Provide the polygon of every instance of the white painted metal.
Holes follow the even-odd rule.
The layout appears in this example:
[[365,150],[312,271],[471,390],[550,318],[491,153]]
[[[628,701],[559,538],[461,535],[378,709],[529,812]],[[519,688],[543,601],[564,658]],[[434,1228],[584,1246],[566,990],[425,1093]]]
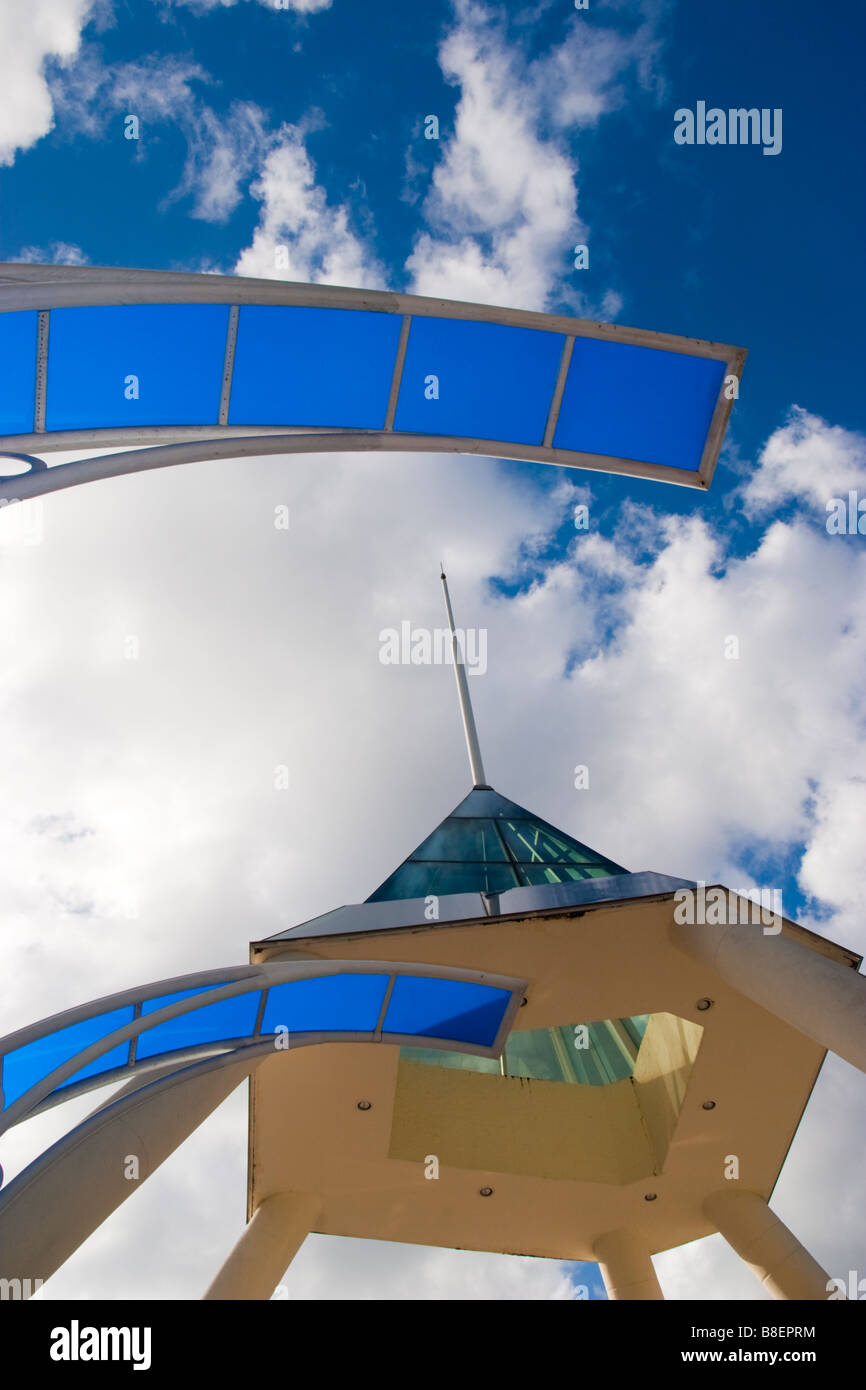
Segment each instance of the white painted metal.
[[397,403],[401,384],[411,324],[411,315],[404,315],[403,317],[391,383],[384,427],[385,431],[393,431]]
[[228,424],[231,390],[234,366],[234,359],[237,340],[239,309],[238,305],[230,305],[227,325],[223,372],[218,420],[220,426],[224,427]]
[[38,317],[37,340],[37,352],[35,378],[34,419],[34,435],[45,431],[47,379],[50,315],[48,311],[40,311]]
[[[0,312],[40,311],[40,342],[47,341],[47,318],[52,308],[103,304],[180,303],[299,305],[401,314],[403,319],[383,431],[346,431],[228,426],[229,344],[227,340],[219,418],[214,425],[44,432],[44,381],[41,417],[39,384],[34,432],[0,439],[6,450],[43,453],[50,450],[104,448],[152,441],[164,446],[199,442],[199,452],[174,455],[141,450],[116,456],[114,467],[89,459],[51,469],[38,486],[30,475],[0,483],[4,500],[24,499],[97,478],[202,459],[250,456],[249,439],[277,439],[277,446],[258,452],[279,453],[386,450],[399,452],[460,453],[531,461],[617,473],[705,489],[709,485],[733,402],[720,392],[699,470],[692,471],[629,459],[552,448],[572,340],[586,337],[725,361],[729,375],[741,376],[746,350],[718,343],[556,315],[387,292],[272,280],[108,268],[17,265],[0,265]],[[529,328],[566,336],[566,342],[542,445],[527,445],[469,437],[393,434],[393,424],[410,320],[414,316],[440,317]]]
[[573,351],[575,338],[570,336],[565,339],[556,382],[543,439],[543,446],[548,449],[552,446]]
[[487,786],[482,760],[463,657],[456,631],[446,576],[443,568],[440,578],[442,583],[451,639],[452,658],[457,686],[460,708],[473,782],[475,788]]
[[[217,434],[214,429],[184,442],[91,457],[4,479],[0,473],[0,496],[10,500],[43,495],[96,480],[205,460],[299,454],[374,452],[442,454],[455,453],[493,458],[522,460],[629,475],[688,487],[707,488],[698,473],[690,473],[676,468],[559,449],[461,437],[354,431],[260,432],[229,430]],[[37,449],[47,453],[49,435],[19,436],[2,441],[8,447]]]

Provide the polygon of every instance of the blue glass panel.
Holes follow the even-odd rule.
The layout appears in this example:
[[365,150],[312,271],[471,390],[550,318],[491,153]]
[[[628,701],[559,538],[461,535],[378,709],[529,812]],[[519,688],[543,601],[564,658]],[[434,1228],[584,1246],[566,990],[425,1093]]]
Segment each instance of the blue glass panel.
[[[0,434],[30,433],[33,429],[34,415],[36,355],[38,316],[36,311],[0,313]],[[0,473],[5,472],[0,459]]]
[[262,1025],[262,1034],[275,1033],[279,1025],[293,1032],[326,1032],[335,1031],[372,1032],[376,1028],[389,978],[388,974],[362,974],[346,973],[290,982],[272,987],[269,992]]
[[[544,331],[471,321],[418,317],[412,320],[395,421],[396,431],[461,436],[534,444],[542,442],[564,342],[563,336]],[[426,379],[433,374],[438,378],[439,399],[426,399]]]
[[503,892],[518,886],[520,881],[514,869],[508,864],[412,862],[408,860],[390,876],[366,901],[374,902],[387,900],[421,898],[430,895],[445,895],[466,892]]
[[449,818],[413,852],[412,858],[416,860],[503,862],[508,858],[496,828],[490,819]]
[[452,817],[493,817],[526,818],[530,815],[526,810],[515,803],[503,797],[490,787],[489,789],[474,789],[452,813]]
[[251,993],[235,996],[200,1008],[153,1027],[139,1037],[136,1056],[140,1060],[160,1054],[213,1042],[250,1036],[255,1026],[261,991],[257,990]]
[[599,855],[560,832],[553,832],[543,822],[516,820],[500,820],[499,827],[502,835],[515,859],[521,862],[533,863],[544,862],[558,862],[580,864],[591,862],[597,863],[602,859]]
[[508,991],[481,984],[421,977],[399,977],[395,983],[383,1027],[383,1032],[443,1038],[481,1045],[492,1046],[511,996]]
[[[52,1071],[82,1050],[113,1031],[131,1022],[133,1017],[133,1006],[129,1005],[71,1025],[6,1054],[3,1067],[3,1087],[7,1106]],[[125,1042],[80,1070],[75,1079],[88,1075],[93,1075],[125,1064],[128,1057],[129,1042]]]
[[89,1077],[97,1075],[119,1068],[123,1068],[128,1065],[130,1043],[127,1041],[112,1049],[107,1053],[73,1074],[66,1082],[55,1088],[55,1093]]
[[[157,305],[99,306],[54,309],[51,314],[49,341],[46,426],[49,430],[210,423],[218,421],[228,312],[224,305]],[[138,389],[138,399],[127,399],[127,393]],[[137,377],[137,388],[128,379]]]
[[379,312],[287,306],[244,306],[240,308],[229,417],[231,424],[286,425],[290,426],[383,429],[402,318]]
[[606,341],[578,338],[575,343],[554,438],[555,447],[695,470],[699,467],[703,448],[722,385],[726,364],[717,360]]
[[523,864],[520,870],[522,878],[527,885],[536,886],[554,883],[565,883],[584,880],[589,875],[585,867],[579,867],[575,865],[553,864]]
[[146,1016],[172,1004],[177,1001],[210,991],[225,984],[234,982],[218,980],[210,984],[198,987],[173,992],[152,998],[142,1002],[141,1009],[142,1016]]

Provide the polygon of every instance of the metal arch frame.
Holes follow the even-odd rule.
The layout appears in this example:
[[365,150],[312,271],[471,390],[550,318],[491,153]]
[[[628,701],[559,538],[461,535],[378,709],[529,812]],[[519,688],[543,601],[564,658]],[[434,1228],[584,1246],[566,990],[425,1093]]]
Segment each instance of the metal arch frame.
[[[6,501],[22,500],[101,478],[209,459],[279,454],[355,451],[453,453],[537,462],[634,476],[706,490],[710,484],[733,403],[720,391],[697,471],[635,460],[554,448],[553,441],[575,338],[582,337],[686,354],[725,362],[728,375],[741,376],[747,350],[714,342],[555,315],[390,292],[239,277],[106,268],[6,264],[0,267],[0,312],[37,311],[39,315],[33,432],[0,439],[7,450],[30,453],[142,444],[158,446],[95,457],[0,479]],[[167,426],[45,431],[45,400],[50,313],[53,308],[160,303],[219,304],[229,308],[218,424],[181,427]],[[227,424],[239,308],[243,305],[297,306],[375,311],[403,316],[382,431],[233,426]],[[412,317],[439,317],[534,329],[564,335],[563,349],[541,446],[469,437],[395,433],[394,420]]]
[[[422,1036],[425,1046],[489,1057],[500,1057],[528,983],[490,972],[406,962],[354,960],[250,965],[178,976],[105,997],[45,1019],[0,1039],[0,1066],[8,1053],[72,1025],[122,1007],[134,1006],[134,1018],[80,1050],[25,1091],[0,1114],[0,1135],[20,1122],[83,1093],[127,1077],[136,1078],[155,1072],[177,1072],[198,1060],[203,1071],[228,1054],[239,1058],[273,1050],[273,1035],[260,1033],[268,989],[282,983],[341,974],[390,975],[375,1029],[364,1031],[335,1030],[300,1032],[291,1036],[291,1049],[328,1042],[354,1042],[417,1046]],[[492,1045],[488,1046],[415,1034],[383,1033],[383,1024],[396,978],[419,977],[465,982],[500,989],[511,994]],[[128,1064],[86,1078],[54,1095],[70,1076],[122,1043],[135,1040],[155,1026],[211,1004],[262,989],[263,994],[254,1032],[244,1039],[221,1039],[192,1045],[137,1062],[133,1048]],[[212,984],[211,989],[174,1002],[145,1016],[139,1008],[146,999]]]

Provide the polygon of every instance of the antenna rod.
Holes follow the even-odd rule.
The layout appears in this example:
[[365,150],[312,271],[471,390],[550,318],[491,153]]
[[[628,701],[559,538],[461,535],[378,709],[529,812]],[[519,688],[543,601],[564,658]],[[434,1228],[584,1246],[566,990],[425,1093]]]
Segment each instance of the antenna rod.
[[458,696],[474,788],[487,786],[469,692],[462,652],[457,637],[444,566],[441,565],[441,578],[451,639],[452,657],[457,685]]

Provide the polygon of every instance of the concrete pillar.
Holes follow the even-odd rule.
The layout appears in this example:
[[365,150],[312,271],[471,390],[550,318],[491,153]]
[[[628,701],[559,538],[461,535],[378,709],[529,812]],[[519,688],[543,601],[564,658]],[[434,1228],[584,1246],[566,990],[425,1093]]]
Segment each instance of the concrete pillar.
[[223,1266],[204,1295],[204,1300],[268,1300],[321,1212],[321,1198],[311,1194],[281,1193],[267,1197],[257,1209]]
[[658,1301],[664,1298],[653,1267],[648,1245],[642,1235],[632,1230],[621,1229],[604,1235],[594,1242],[593,1249],[598,1258],[605,1287],[610,1300],[633,1300]]
[[866,1071],[866,978],[855,969],[824,956],[788,936],[765,934],[760,924],[730,923],[721,925],[673,924],[671,935],[675,945],[691,957],[710,966],[719,976],[747,997],[861,1070]]
[[719,1191],[705,1200],[704,1210],[730,1245],[750,1267],[763,1286],[777,1299],[818,1301],[828,1299],[829,1276],[768,1206],[758,1194],[741,1191]]

